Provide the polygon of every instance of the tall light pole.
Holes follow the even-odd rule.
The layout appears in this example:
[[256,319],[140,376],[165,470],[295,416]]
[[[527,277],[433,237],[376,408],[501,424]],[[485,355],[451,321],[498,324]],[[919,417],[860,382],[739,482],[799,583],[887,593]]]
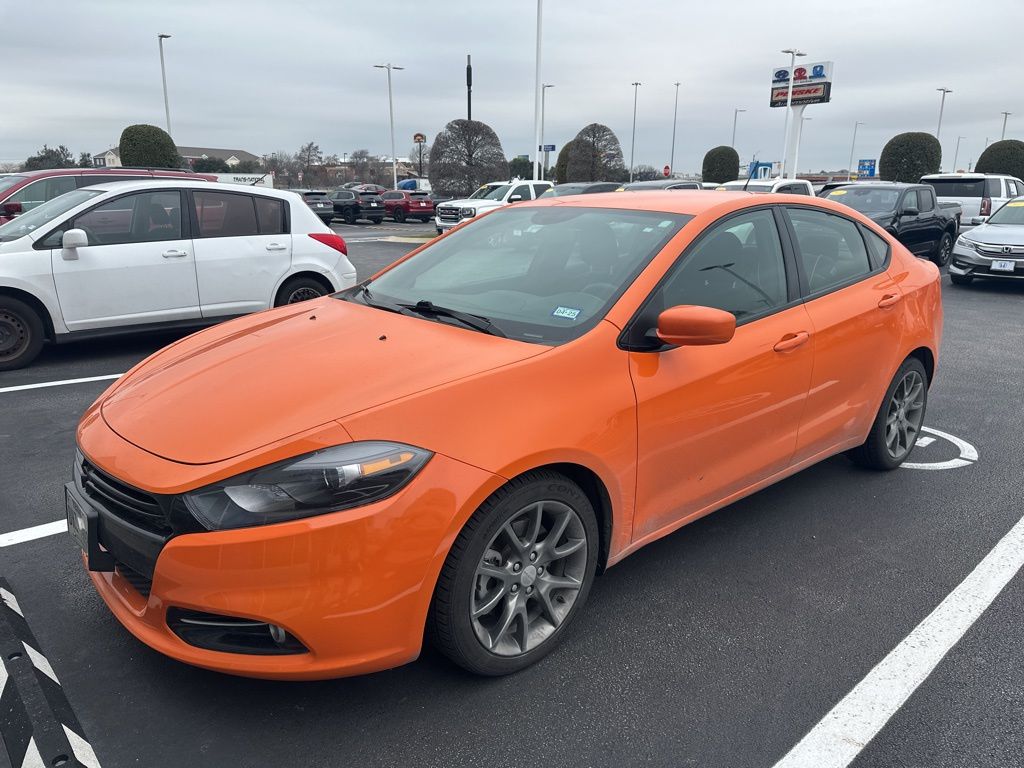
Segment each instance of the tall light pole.
[[[544,145],[544,128],[546,109],[546,90],[555,86],[552,84],[542,84],[541,97],[541,118],[540,145]],[[548,152],[544,150],[540,178],[544,179],[548,165]]]
[[936,133],[936,138],[940,139],[941,126],[943,114],[945,97],[948,93],[952,93],[952,90],[944,87],[935,89],[941,93],[940,108]]
[[848,181],[852,180],[852,167],[855,150],[855,146],[858,127],[865,124],[860,121],[856,121],[854,128],[849,161],[848,166]]
[[968,137],[959,136],[957,137],[956,148],[953,163],[952,172],[955,173],[957,172],[957,168],[956,168],[959,150],[960,143],[962,139],[966,138]]
[[165,105],[165,113],[167,132],[170,136],[171,132],[171,126],[169,112],[169,104],[167,87],[165,66],[163,46],[163,40],[172,37],[168,34],[158,33],[158,40],[164,101]]
[[675,88],[675,93],[674,114],[669,168],[670,168],[670,174],[674,173],[674,152],[675,148],[677,127],[678,107],[678,99],[680,82],[674,82]]
[[735,108],[734,111],[734,119],[732,133],[732,138],[730,146],[735,149],[735,144],[736,134],[738,115],[740,113],[746,112],[746,110],[742,108]]
[[533,179],[538,181],[541,177],[539,171],[541,160],[540,154],[541,138],[541,106],[543,88],[541,82],[542,20],[542,0],[537,0],[536,39],[535,82],[535,136],[533,158]]
[[629,180],[631,183],[633,179],[634,155],[635,151],[635,135],[636,127],[637,105],[638,88],[641,84],[639,81],[631,83],[634,87],[634,104],[632,130],[630,159]]
[[795,58],[806,56],[806,53],[800,51],[795,48],[785,49],[781,52],[791,55],[791,60],[789,68],[789,74],[785,120],[785,142],[781,175],[785,178],[788,170],[786,167],[786,156],[789,150],[790,136],[790,116],[794,78]]
[[387,70],[388,93],[390,126],[391,150],[393,178],[392,190],[397,188],[397,160],[395,154],[395,137],[392,86],[392,70],[402,70],[405,68],[389,63],[382,65],[374,65],[374,67]]
[[1001,140],[1005,140],[1005,134],[1008,116],[1012,114],[1011,112],[1004,111],[1001,113],[1004,117],[1003,124],[1001,135]]

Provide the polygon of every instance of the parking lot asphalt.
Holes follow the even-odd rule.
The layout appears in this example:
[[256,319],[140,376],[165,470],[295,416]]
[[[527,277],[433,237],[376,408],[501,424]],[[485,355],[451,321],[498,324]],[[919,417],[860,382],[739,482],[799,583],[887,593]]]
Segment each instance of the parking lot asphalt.
[[[867,473],[838,456],[709,516],[643,549],[599,578],[569,638],[540,664],[508,679],[481,679],[466,675],[429,649],[412,665],[364,677],[313,683],[277,683],[233,678],[188,667],[151,651],[128,635],[94,593],[69,538],[59,534],[0,548],[0,576],[6,578],[103,766],[479,766],[773,766],[921,622],[975,567],[1024,514],[1024,389],[1024,285],[979,283],[962,289],[944,282],[945,338],[925,424],[976,447],[979,457],[947,470],[902,469],[886,474]],[[854,766],[1024,766],[1024,575],[1018,574],[853,762]],[[102,381],[0,393],[0,534],[62,518],[62,485],[70,476],[76,419],[108,383]],[[0,388],[121,372],[174,337],[163,335],[50,348],[31,369],[1,374]],[[368,239],[339,226],[362,278],[414,246]],[[939,435],[911,458],[922,464],[947,462],[963,452]]]

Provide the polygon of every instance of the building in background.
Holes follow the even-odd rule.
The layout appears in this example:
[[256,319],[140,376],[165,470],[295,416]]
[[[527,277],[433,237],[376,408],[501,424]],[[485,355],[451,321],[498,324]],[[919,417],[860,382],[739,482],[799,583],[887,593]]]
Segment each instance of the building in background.
[[[233,168],[244,162],[261,164],[261,157],[244,150],[177,146],[178,153],[189,166],[199,159],[215,159],[223,161],[227,166]],[[93,167],[122,167],[118,147],[113,147],[92,156]]]

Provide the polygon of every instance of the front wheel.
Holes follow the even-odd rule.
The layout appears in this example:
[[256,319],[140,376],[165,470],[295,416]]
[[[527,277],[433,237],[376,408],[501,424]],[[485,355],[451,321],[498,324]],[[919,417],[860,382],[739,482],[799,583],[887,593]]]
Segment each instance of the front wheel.
[[973,276],[967,275],[959,275],[951,273],[949,274],[952,284],[960,286],[969,286],[974,280]]
[[553,471],[536,471],[515,479],[494,494],[473,514],[454,543],[439,577],[431,612],[432,637],[437,648],[455,663],[472,672],[492,676],[510,674],[531,665],[554,649],[586,600],[597,567],[598,533],[594,510],[588,498],[576,484]]
[[948,232],[944,232],[931,259],[937,266],[941,267],[946,266],[949,262],[952,254],[953,244],[953,236]]
[[0,295],[0,370],[13,370],[27,366],[38,356],[43,346],[45,331],[43,322],[38,313],[25,303],[12,297]]
[[887,390],[866,442],[849,452],[850,458],[860,466],[881,471],[896,469],[908,458],[915,445],[924,421],[928,394],[927,375],[923,365],[917,358],[910,357],[903,362]]

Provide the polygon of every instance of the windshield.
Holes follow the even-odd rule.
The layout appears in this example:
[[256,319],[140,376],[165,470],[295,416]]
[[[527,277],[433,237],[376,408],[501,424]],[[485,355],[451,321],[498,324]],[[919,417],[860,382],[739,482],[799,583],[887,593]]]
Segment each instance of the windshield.
[[1024,225],[1024,198],[1018,198],[1008,202],[991,215],[987,222],[988,224],[1005,225]]
[[509,189],[511,185],[487,185],[480,188],[471,195],[469,199],[489,199],[493,200],[502,198]]
[[27,235],[37,229],[45,226],[68,211],[93,197],[104,193],[104,190],[88,189],[81,189],[68,192],[42,204],[8,222],[0,227],[0,242],[11,241]]
[[0,176],[0,191],[7,189],[27,179],[28,177],[21,175],[7,175],[5,176]]
[[690,219],[689,215],[594,208],[544,208],[506,208],[457,230],[368,283],[371,299],[357,287],[338,295],[341,299],[385,306],[425,302],[488,319],[503,335],[532,343],[555,344],[574,339],[595,326],[646,265]]
[[841,203],[864,213],[881,213],[894,211],[900,196],[900,190],[896,189],[868,188],[857,188],[845,187],[830,191],[827,195],[828,199]]

